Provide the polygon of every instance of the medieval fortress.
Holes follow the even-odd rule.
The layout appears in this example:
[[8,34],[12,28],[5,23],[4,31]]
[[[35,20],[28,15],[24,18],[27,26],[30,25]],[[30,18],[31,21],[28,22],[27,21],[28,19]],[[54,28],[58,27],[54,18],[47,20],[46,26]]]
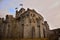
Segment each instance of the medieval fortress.
[[45,38],[49,36],[48,33],[49,29],[49,25],[48,25],[47,21],[44,21],[44,18],[38,13],[33,9],[26,8],[28,9],[26,10],[23,8],[22,7],[19,11],[17,10],[16,9],[16,14],[14,18],[13,15],[6,15],[6,19],[2,18],[0,18],[0,37],[9,38]]

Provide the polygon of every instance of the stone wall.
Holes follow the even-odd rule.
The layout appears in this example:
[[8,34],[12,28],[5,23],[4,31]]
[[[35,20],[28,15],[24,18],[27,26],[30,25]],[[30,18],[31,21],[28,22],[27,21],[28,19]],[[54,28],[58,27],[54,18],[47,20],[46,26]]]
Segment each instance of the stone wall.
[[[48,27],[47,23],[44,22],[44,18],[33,9],[32,10],[28,8],[25,12],[25,9],[24,8],[20,8],[22,9],[18,11],[17,9],[16,12],[16,17],[15,18],[11,15],[6,15],[6,19],[3,21],[1,18],[0,21],[1,34],[3,34],[3,37],[12,38],[43,38],[48,37],[47,34],[48,36],[48,32],[47,32],[49,29],[49,25]],[[1,31],[4,30],[3,32]],[[1,27],[2,27],[2,28],[1,29]],[[1,36],[2,38],[2,35]]]

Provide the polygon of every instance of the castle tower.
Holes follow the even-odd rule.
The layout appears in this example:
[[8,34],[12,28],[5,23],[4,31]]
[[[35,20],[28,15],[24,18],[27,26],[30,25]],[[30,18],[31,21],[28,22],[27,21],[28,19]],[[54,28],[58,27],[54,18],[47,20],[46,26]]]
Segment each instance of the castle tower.
[[18,21],[19,19],[18,24],[20,28],[18,29],[22,30],[20,32],[20,36],[24,38],[40,38],[44,37],[43,32],[43,27],[42,23],[44,22],[43,17],[34,10],[32,10],[28,8],[27,11],[23,11],[23,14],[22,11],[21,13],[22,9],[20,10],[21,14],[21,16],[20,14]]
[[22,8],[18,11],[17,9],[16,12],[16,18],[19,18],[21,14],[25,12],[25,10],[26,9]]

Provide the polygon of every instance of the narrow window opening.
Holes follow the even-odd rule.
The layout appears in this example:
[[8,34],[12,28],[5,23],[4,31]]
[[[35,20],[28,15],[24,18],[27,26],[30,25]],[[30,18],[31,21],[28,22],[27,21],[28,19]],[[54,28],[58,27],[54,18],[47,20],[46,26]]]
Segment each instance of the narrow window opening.
[[24,24],[22,24],[22,39],[24,35]]
[[45,30],[43,29],[44,39],[45,37]]
[[32,38],[35,38],[35,29],[36,28],[32,27]]

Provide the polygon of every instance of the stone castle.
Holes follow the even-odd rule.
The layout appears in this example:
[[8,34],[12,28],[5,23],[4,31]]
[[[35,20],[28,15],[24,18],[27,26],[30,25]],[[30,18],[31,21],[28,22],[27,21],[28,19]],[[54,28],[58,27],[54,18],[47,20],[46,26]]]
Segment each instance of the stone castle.
[[14,18],[13,15],[6,15],[6,19],[2,18],[0,18],[0,39],[1,37],[6,38],[47,38],[49,36],[48,33],[49,29],[49,25],[48,25],[47,21],[44,21],[44,18],[38,13],[33,9],[26,8],[28,9],[26,10],[23,8],[22,7],[19,11],[17,10],[16,9],[16,14]]

